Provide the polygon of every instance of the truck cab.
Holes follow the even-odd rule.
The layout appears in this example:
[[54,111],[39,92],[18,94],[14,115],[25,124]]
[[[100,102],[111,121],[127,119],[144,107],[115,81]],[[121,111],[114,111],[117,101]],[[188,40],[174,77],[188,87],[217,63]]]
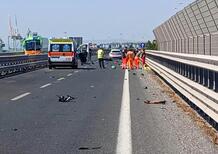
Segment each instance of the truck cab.
[[54,67],[59,67],[57,66],[63,67],[68,66],[66,67],[78,68],[78,62],[76,53],[74,50],[74,45],[72,40],[70,39],[60,38],[62,39],[51,39],[49,40],[48,55],[48,63],[49,69],[52,69]]

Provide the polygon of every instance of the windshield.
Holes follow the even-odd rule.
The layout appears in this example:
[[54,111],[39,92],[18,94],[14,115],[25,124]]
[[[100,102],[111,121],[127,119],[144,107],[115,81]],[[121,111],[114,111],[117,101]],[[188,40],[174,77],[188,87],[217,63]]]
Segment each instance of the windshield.
[[72,52],[72,44],[51,44],[50,47],[50,51],[53,52]]
[[118,50],[112,50],[112,52],[116,53],[120,53],[122,51]]
[[39,40],[35,41],[30,41],[26,42],[26,46],[25,47],[26,50],[41,50],[41,45]]

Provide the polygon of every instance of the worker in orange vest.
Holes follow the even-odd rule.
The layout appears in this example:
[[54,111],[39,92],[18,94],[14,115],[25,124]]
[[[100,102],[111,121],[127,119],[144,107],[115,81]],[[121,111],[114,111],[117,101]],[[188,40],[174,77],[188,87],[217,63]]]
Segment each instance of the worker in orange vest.
[[124,51],[122,54],[122,69],[126,69],[127,67],[127,60],[126,53]]
[[[145,64],[146,55],[145,51],[146,50],[141,48],[136,55],[137,58],[138,56],[138,60],[140,64],[141,62],[141,67],[144,68]],[[136,62],[137,64],[137,60],[136,58]]]
[[135,56],[134,61],[134,67],[137,69],[139,69],[139,57],[137,56]]
[[143,49],[141,57],[142,59],[142,66],[145,67],[146,65],[146,54],[145,49]]
[[127,52],[126,58],[127,56],[127,65],[128,69],[133,69],[134,53],[134,52],[130,50]]

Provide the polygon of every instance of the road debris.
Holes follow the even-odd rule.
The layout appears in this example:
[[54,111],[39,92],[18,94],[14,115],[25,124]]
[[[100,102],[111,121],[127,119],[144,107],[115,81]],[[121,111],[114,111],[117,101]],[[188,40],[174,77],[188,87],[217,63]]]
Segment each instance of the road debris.
[[144,89],[148,89],[148,87],[144,87]]
[[141,76],[144,76],[144,73],[141,73]]
[[112,69],[116,69],[116,66],[112,65],[111,67]]
[[133,74],[134,75],[136,75],[135,71]]
[[102,148],[103,147],[100,146],[96,147],[80,147],[79,150],[98,150]]
[[183,110],[184,113],[188,113],[187,114],[195,123],[210,139],[215,145],[218,145],[218,134],[216,129],[212,127],[211,126],[204,118],[205,117],[202,117],[186,102],[169,87],[164,81],[159,78],[155,76],[152,78],[154,78],[164,90],[162,92],[166,93],[172,100],[172,103],[176,103],[177,107]]
[[59,103],[60,102],[71,102],[71,101],[76,99],[76,98],[69,95],[65,96],[59,96],[57,95]]
[[135,99],[138,101],[141,99],[139,98]]
[[18,129],[16,128],[14,128],[13,131],[18,131]]
[[159,109],[166,110],[168,110],[166,108],[162,107]]
[[166,101],[165,100],[161,100],[153,101],[145,100],[144,103],[147,104],[166,104]]

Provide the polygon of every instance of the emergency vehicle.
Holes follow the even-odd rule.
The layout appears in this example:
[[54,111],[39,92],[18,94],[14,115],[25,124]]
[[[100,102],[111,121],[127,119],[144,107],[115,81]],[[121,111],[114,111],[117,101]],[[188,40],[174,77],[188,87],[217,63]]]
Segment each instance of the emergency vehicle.
[[25,53],[25,55],[38,55],[42,53],[42,38],[40,35],[39,37],[37,33],[32,33],[34,34],[30,34],[22,41],[23,49]]
[[76,52],[74,51],[74,47],[73,40],[69,39],[61,38],[62,39],[58,39],[54,38],[56,39],[50,39],[49,42],[48,59],[48,63],[49,69],[52,69],[53,67],[60,66],[69,66],[73,68],[78,68],[78,62]]

